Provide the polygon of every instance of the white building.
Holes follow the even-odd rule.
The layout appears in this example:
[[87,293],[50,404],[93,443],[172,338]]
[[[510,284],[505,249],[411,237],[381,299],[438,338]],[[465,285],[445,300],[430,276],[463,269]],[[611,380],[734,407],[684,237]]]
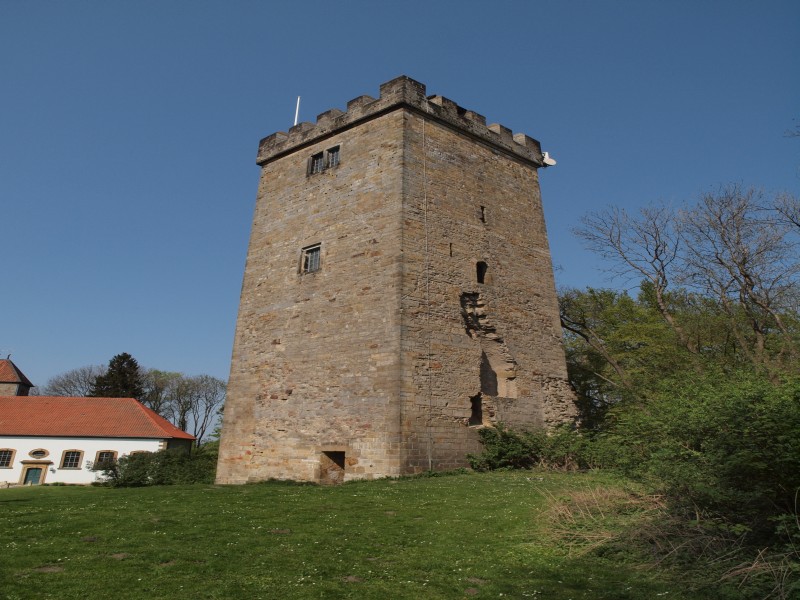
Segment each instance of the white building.
[[154,452],[162,449],[179,448],[190,449],[195,437],[181,430],[133,398],[53,397],[40,396],[0,396],[0,485],[56,483],[75,484],[89,484],[101,478],[100,472],[91,470],[94,465],[136,452]]

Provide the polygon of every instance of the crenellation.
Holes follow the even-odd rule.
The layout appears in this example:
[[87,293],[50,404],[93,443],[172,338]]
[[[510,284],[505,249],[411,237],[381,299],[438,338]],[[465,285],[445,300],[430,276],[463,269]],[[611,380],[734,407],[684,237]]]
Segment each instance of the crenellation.
[[453,101],[441,95],[425,96],[427,86],[406,76],[401,76],[380,85],[380,97],[376,99],[368,95],[361,95],[347,102],[347,110],[331,109],[320,114],[315,123],[302,123],[290,128],[288,135],[281,132],[260,140],[257,162],[260,165],[332,135],[335,131],[356,126],[365,120],[377,118],[389,111],[400,107],[430,115],[441,122],[492,145],[538,167],[544,166],[541,150],[538,142],[519,133],[515,135],[509,129],[497,124],[486,126],[486,117],[476,112],[462,107]]
[[364,108],[372,103],[376,102],[376,99],[368,95],[361,95],[347,102],[347,113],[354,113],[363,112]]
[[[469,110],[465,110],[462,116],[466,119],[473,122],[477,123],[479,125],[486,126],[486,120],[485,116],[473,111]],[[523,133],[519,135],[524,135]]]
[[332,108],[318,115],[316,121],[317,125],[327,125],[329,121],[332,121],[346,114],[342,111],[336,108]]
[[315,129],[315,124],[308,122],[301,122],[289,128],[289,137],[293,137],[304,136],[309,132]]

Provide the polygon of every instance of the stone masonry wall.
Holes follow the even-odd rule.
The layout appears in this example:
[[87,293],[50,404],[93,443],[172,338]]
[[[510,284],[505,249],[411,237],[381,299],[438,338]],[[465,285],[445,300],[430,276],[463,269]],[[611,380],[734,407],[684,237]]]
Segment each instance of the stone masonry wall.
[[[403,296],[403,393],[404,466],[407,472],[465,466],[465,453],[479,451],[477,428],[501,422],[513,427],[551,426],[575,417],[573,397],[567,381],[553,274],[535,168],[417,113],[407,113],[404,175]],[[483,282],[478,284],[478,263],[484,263]]]
[[[321,452],[344,452],[346,479],[399,474],[400,421],[397,390],[399,383],[399,320],[402,157],[402,112],[393,112],[264,165],[262,173],[242,292],[222,440],[219,481],[229,483],[273,478],[318,480]],[[309,157],[338,145],[341,163],[318,174],[306,174]],[[318,272],[302,274],[301,249],[321,243],[321,266]]]
[[[261,140],[258,160],[262,170],[237,323],[217,476],[219,483],[239,483],[273,478],[335,482],[465,466],[465,453],[479,451],[477,429],[502,421],[511,426],[551,425],[571,419],[576,414],[566,375],[553,277],[539,194],[537,168],[543,165],[539,142],[498,125],[486,126],[484,117],[439,96],[426,97],[424,85],[402,76],[382,85],[379,99],[362,96],[349,102],[346,113],[335,109],[319,115],[316,124],[304,123]],[[340,163],[309,174],[310,158],[338,147]],[[320,270],[304,274],[304,249],[320,243]]]

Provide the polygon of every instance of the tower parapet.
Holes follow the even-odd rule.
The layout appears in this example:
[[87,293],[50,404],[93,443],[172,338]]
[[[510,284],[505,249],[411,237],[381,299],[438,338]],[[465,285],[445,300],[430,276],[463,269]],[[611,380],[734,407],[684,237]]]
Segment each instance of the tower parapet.
[[500,124],[486,125],[486,117],[476,112],[463,108],[453,101],[441,95],[426,96],[426,86],[407,76],[400,76],[381,85],[379,99],[364,94],[348,101],[346,112],[333,108],[318,115],[316,123],[302,122],[292,127],[286,132],[276,132],[260,140],[257,162],[261,166],[280,157],[325,138],[336,132],[353,127],[401,107],[422,113],[428,117],[512,155],[536,167],[545,167],[539,142],[523,133],[516,133]]

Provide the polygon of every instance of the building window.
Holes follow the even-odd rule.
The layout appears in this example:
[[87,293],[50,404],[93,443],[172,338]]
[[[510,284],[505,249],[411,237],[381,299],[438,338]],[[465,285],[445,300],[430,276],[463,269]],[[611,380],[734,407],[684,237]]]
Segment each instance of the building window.
[[309,173],[312,174],[321,173],[324,169],[324,154],[321,152],[314,155],[310,158]]
[[83,456],[83,452],[78,450],[66,450],[63,454],[60,468],[65,469],[79,469],[81,468],[80,464]]
[[304,274],[316,272],[320,269],[321,244],[318,244],[302,249],[302,255],[301,272]]
[[335,146],[323,152],[316,153],[309,158],[307,173],[310,175],[321,173],[327,169],[337,167],[340,163],[340,146]]
[[29,456],[35,459],[41,459],[46,457],[50,454],[47,450],[40,448],[32,450],[33,451],[29,452]]
[[15,450],[11,449],[0,449],[0,468],[12,468],[13,459],[15,454]]
[[338,166],[340,153],[339,150],[339,146],[329,149],[326,154],[327,158],[327,168],[332,168]]
[[117,452],[108,450],[103,451],[97,451],[96,458],[94,464],[94,469],[102,469],[113,464],[116,460],[117,456]]
[[477,283],[484,284],[486,280],[486,276],[488,269],[487,263],[483,261],[479,261],[476,265],[476,271]]

